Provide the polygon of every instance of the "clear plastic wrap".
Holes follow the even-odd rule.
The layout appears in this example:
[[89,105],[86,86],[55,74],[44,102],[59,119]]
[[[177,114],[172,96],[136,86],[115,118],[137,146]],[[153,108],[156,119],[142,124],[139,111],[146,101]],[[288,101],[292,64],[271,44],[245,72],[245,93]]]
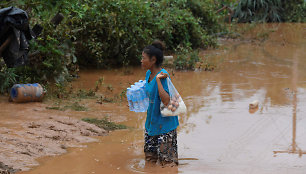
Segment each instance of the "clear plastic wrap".
[[167,82],[169,91],[170,99],[170,101],[168,105],[166,107],[161,101],[160,107],[161,113],[163,117],[174,116],[181,115],[179,114],[184,114],[188,111],[187,110],[186,106],[180,95],[174,86],[169,78],[169,77],[166,78]]

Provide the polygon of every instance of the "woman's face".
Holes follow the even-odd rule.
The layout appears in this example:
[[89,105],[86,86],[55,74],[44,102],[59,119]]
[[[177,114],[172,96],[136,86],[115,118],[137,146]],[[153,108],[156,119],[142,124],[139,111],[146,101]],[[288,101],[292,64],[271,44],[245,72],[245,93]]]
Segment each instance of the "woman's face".
[[142,55],[141,63],[143,68],[147,70],[151,68],[153,65],[154,67],[154,65],[156,61],[155,57],[151,57],[153,58],[151,60],[147,54],[143,52]]

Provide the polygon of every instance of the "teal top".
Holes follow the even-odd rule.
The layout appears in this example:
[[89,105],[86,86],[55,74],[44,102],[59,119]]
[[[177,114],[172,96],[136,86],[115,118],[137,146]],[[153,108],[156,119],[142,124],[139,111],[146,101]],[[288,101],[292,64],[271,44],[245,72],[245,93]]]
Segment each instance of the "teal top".
[[[156,80],[156,76],[149,82],[148,82],[151,72],[149,69],[146,73],[146,79],[145,77],[146,82],[145,89],[149,97],[149,106],[147,112],[147,116],[145,126],[146,132],[147,130],[148,135],[152,136],[159,135],[170,132],[171,131],[177,128],[178,124],[179,126],[178,116],[162,117],[160,110],[160,108],[161,100],[158,92],[158,88]],[[166,79],[161,79],[161,82],[165,91],[169,94],[169,91]],[[162,69],[158,74],[161,72],[167,73],[169,78],[170,78],[170,76],[166,70]]]

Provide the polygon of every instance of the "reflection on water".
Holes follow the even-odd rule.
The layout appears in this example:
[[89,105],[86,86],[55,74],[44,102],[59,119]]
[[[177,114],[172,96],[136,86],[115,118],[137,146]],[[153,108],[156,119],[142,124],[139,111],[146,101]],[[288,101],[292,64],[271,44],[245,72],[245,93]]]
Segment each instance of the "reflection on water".
[[[192,105],[187,116],[186,122],[179,135],[179,142],[183,142],[180,150],[182,156],[195,157],[201,159],[188,166],[182,167],[182,171],[191,171],[197,173],[201,171],[208,173],[247,173],[285,173],[289,171],[299,173],[306,173],[305,159],[298,157],[303,154],[306,147],[306,130],[304,116],[306,111],[302,106],[306,103],[305,86],[305,46],[305,32],[302,26],[296,27],[294,32],[282,33],[291,26],[285,26],[280,30],[272,34],[269,41],[259,45],[249,44],[239,44],[218,57],[224,57],[224,63],[221,69],[212,75],[206,75],[205,80],[202,84],[201,96],[194,95],[187,103]],[[260,106],[258,111],[252,114],[247,112],[248,103],[254,100],[260,100]],[[213,117],[208,125],[206,119],[209,116]],[[300,155],[293,156],[287,153],[296,153]],[[273,152],[284,152],[275,156]],[[279,44],[280,40],[285,44]]]
[[[223,62],[215,72],[176,72],[172,75],[173,83],[182,96],[188,109],[188,114],[180,116],[180,124],[178,138],[180,166],[173,168],[163,168],[149,165],[145,163],[143,155],[143,129],[145,118],[145,113],[136,114],[128,111],[124,104],[116,106],[110,105],[100,107],[88,114],[91,118],[96,115],[101,116],[108,113],[114,121],[119,117],[122,122],[133,128],[128,130],[112,132],[110,136],[101,138],[101,142],[91,144],[85,149],[73,149],[68,153],[60,157],[41,159],[42,165],[27,173],[69,173],[74,167],[73,173],[109,173],[223,173],[231,174],[284,173],[306,173],[306,160],[303,155],[306,150],[306,107],[306,85],[305,24],[265,24],[260,27],[273,29],[268,41],[262,42],[228,42],[221,47],[225,48],[205,53],[203,55]],[[113,84],[114,90],[120,91],[136,80],[144,78],[145,71],[135,68],[132,75],[123,75],[122,71],[85,71],[81,74],[81,78],[74,85],[83,88],[88,88],[102,75],[105,79],[105,83]],[[250,102],[256,100],[260,102],[258,110],[250,112],[248,108]],[[259,27],[251,34],[255,35],[262,30]]]
[[293,108],[292,121],[292,143],[289,149],[288,150],[278,151],[274,151],[274,154],[281,153],[290,153],[299,154],[299,157],[302,157],[303,154],[306,154],[306,151],[304,151],[298,146],[296,142],[296,138],[297,126],[296,127],[297,121],[297,94],[298,72],[298,58],[299,52],[297,52],[301,50],[297,50],[293,59],[293,63],[292,72],[293,76],[292,80],[293,88],[293,99],[292,103]]

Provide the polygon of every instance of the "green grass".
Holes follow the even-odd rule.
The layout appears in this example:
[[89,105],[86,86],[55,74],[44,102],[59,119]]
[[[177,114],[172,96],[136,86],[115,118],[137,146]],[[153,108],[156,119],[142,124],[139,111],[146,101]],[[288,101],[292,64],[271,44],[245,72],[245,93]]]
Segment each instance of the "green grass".
[[55,110],[66,111],[64,110],[70,109],[76,111],[86,111],[89,109],[87,108],[86,107],[82,105],[77,102],[75,102],[69,105],[65,105],[64,107],[56,106],[46,107],[46,109]]
[[64,107],[69,108],[75,111],[87,111],[88,110],[85,106],[81,105],[77,102],[75,102],[71,105],[68,105]]
[[88,90],[80,89],[75,93],[74,93],[72,97],[74,98],[85,99],[94,99],[98,98],[96,95],[95,91],[91,89]]
[[93,124],[97,126],[106,130],[112,130],[123,129],[127,129],[127,126],[121,124],[117,124],[113,122],[109,121],[107,117],[101,119],[93,118],[83,118],[82,121],[84,121],[88,123]]
[[64,111],[64,109],[58,106],[54,106],[50,107],[46,107],[46,109],[55,110],[59,110]]

